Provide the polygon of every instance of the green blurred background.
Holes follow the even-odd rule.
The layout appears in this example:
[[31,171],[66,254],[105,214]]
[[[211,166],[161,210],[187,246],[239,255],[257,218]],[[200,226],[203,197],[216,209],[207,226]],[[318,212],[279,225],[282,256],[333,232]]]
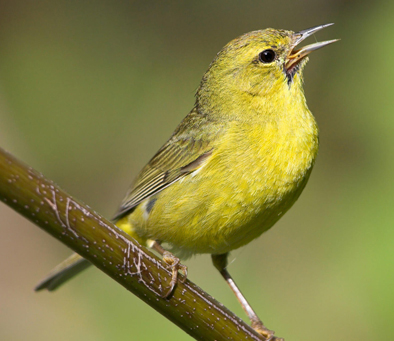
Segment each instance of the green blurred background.
[[[394,231],[393,226],[394,108],[394,3],[380,0],[374,1],[190,1],[176,2],[156,1],[0,1],[0,145],[52,179],[64,189],[108,217],[113,214],[134,177],[191,108],[200,78],[219,49],[231,39],[248,31],[269,27],[299,30],[330,22],[337,24],[317,34],[317,40],[341,38],[340,42],[313,54],[305,72],[305,89],[309,107],[316,116],[321,132],[321,150],[309,184],[297,204],[272,230],[246,247],[232,253],[230,271],[265,323],[288,341],[394,339]],[[185,340],[189,337],[98,270],[91,269],[54,293],[33,293],[33,287],[49,270],[70,253],[67,248],[5,206],[0,204],[0,340]],[[211,264],[209,256],[199,256],[187,262],[191,279],[240,316],[245,317],[235,298]]]

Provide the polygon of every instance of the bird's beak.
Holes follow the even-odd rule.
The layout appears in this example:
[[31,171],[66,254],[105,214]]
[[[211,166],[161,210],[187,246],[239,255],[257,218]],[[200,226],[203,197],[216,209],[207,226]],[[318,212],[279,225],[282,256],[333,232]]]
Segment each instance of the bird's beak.
[[286,59],[285,63],[285,67],[288,73],[297,65],[298,65],[301,60],[313,51],[314,51],[335,42],[340,39],[336,39],[327,41],[319,42],[309,45],[303,47],[299,49],[294,49],[297,45],[311,35],[320,30],[329,26],[333,25],[333,23],[321,25],[301,31],[293,34],[293,38],[294,42],[292,43],[293,48]]

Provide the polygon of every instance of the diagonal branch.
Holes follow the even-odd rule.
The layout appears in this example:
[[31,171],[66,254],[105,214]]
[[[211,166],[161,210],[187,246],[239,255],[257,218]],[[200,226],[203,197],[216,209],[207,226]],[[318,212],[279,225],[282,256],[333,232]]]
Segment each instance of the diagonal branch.
[[166,291],[172,275],[166,268],[163,262],[153,254],[111,223],[82,203],[70,196],[41,174],[21,162],[0,148],[0,200],[11,207],[82,256],[170,320],[191,336],[198,340],[265,340],[249,326],[218,302],[187,279],[186,283],[178,283],[173,295],[168,299],[164,299],[160,296]]

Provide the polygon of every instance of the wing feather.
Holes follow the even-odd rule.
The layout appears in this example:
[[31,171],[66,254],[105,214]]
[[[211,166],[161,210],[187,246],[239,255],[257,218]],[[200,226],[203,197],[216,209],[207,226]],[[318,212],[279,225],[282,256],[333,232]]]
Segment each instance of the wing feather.
[[140,203],[151,196],[156,194],[177,181],[183,178],[203,165],[212,154],[217,136],[223,133],[223,128],[220,122],[214,121],[206,115],[199,113],[195,108],[181,123],[177,128],[171,137],[142,170],[134,184],[129,191],[114,219],[117,220],[128,214]]

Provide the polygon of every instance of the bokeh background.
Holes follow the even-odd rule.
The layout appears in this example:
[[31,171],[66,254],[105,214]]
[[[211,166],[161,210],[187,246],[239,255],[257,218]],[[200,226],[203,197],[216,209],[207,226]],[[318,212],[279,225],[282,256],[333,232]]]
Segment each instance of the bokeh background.
[[[305,72],[305,89],[309,106],[316,117],[321,131],[321,150],[307,188],[293,209],[269,232],[246,247],[232,253],[230,271],[267,326],[288,340],[349,340],[394,339],[394,183],[393,178],[394,156],[394,3],[389,1],[325,1],[321,0],[283,1],[189,1],[177,2],[155,1],[10,1],[0,0],[0,145],[52,179],[68,192],[108,217],[113,214],[134,177],[191,108],[200,78],[219,49],[231,39],[248,31],[269,27],[297,30],[334,21],[334,26],[318,33],[317,40],[341,38],[340,42],[313,54]],[[49,270],[70,253],[67,248],[2,204],[0,210],[0,340],[186,340],[191,338],[95,268],[90,269],[54,293],[35,293],[32,288]],[[240,316],[245,317],[235,298],[211,264],[209,256],[198,256],[187,262],[191,279]]]

